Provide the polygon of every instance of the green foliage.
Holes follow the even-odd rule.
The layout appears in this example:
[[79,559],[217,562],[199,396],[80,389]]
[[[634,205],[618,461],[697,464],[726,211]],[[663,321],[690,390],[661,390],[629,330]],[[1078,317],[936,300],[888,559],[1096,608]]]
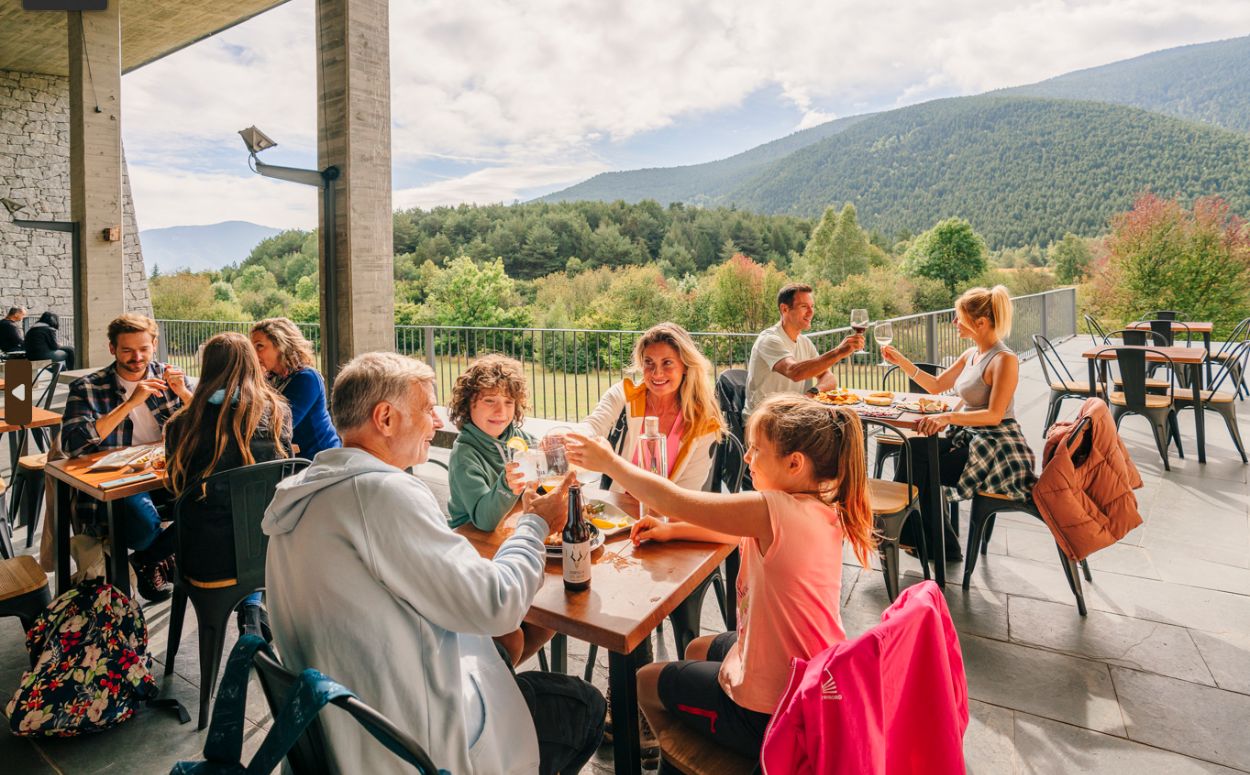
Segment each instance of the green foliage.
[[480,264],[465,256],[451,260],[435,277],[426,302],[432,322],[444,326],[502,327],[525,327],[529,323],[527,311],[515,304],[514,281],[505,274],[502,260],[498,259]]
[[235,302],[219,298],[208,273],[194,274],[186,271],[173,274],[163,274],[149,278],[149,287],[153,302],[153,313],[156,318],[190,320],[229,321],[246,319],[246,315]]
[[1079,282],[1085,278],[1092,260],[1092,253],[1086,241],[1068,231],[1061,242],[1051,244],[1047,252],[1048,262],[1054,271],[1056,279],[1063,284],[1071,284]]
[[958,218],[951,218],[942,221],[915,239],[904,257],[903,265],[908,274],[940,280],[953,293],[957,285],[972,279],[984,273],[987,267],[985,242],[968,221]]
[[776,322],[778,315],[776,295],[789,279],[772,264],[762,265],[739,253],[712,272],[705,287],[700,290],[697,303],[706,308],[711,329],[723,331],[757,332]]

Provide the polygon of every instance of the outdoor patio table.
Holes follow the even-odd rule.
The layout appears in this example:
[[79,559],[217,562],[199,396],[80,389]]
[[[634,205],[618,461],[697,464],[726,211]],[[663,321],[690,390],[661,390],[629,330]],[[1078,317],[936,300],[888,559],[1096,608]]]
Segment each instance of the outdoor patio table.
[[[927,469],[923,474],[929,481],[927,501],[921,508],[927,532],[926,538],[927,550],[933,563],[934,581],[944,590],[946,577],[945,564],[945,531],[942,517],[944,510],[939,462],[939,434],[921,437],[926,440],[928,462]],[[900,430],[916,431],[925,414],[905,411],[897,418],[877,417],[873,418]],[[894,392],[894,399],[910,402],[923,398],[945,400],[950,407],[954,397],[900,392]],[[850,392],[865,398],[875,391],[849,388]],[[871,408],[861,403],[851,407]]]
[[[544,580],[526,617],[525,621],[599,646],[609,651],[609,681],[614,732],[615,773],[633,775],[641,772],[636,679],[641,644],[733,550],[735,545],[697,542],[646,543],[635,547],[625,533],[611,538],[594,554],[591,586],[588,592],[567,593],[563,587],[560,562],[548,561]],[[492,558],[501,543],[512,533],[516,515],[508,517],[494,532],[484,532],[467,525],[457,529],[485,558]],[[586,496],[612,503],[629,513],[637,513],[637,502],[625,495],[587,488]]]
[[1205,463],[1205,423],[1201,400],[1203,365],[1207,360],[1207,355],[1205,350],[1180,346],[1167,347],[1155,346],[1134,346],[1119,344],[1089,349],[1081,354],[1087,360],[1090,385],[1095,385],[1097,378],[1096,360],[1108,361],[1116,360],[1116,353],[1107,348],[1152,350],[1145,355],[1148,362],[1164,363],[1165,359],[1159,353],[1167,356],[1178,366],[1186,367],[1193,393],[1196,440],[1198,451],[1198,463]]
[[[24,452],[29,430],[33,428],[49,427],[59,425],[62,419],[60,414],[49,411],[36,406],[31,406],[31,422],[25,425],[7,423],[4,418],[3,407],[0,407],[0,435],[7,435],[9,442],[9,450],[11,461],[11,471],[8,481],[12,482],[16,480],[19,459]],[[14,504],[10,504],[10,510],[12,513]],[[0,379],[0,389],[4,382]]]
[[[1211,371],[1212,365],[1210,360],[1212,335],[1214,326],[1213,322],[1190,322],[1172,321],[1171,330],[1175,333],[1197,333],[1202,335],[1204,349],[1208,359],[1206,363],[1206,378],[1209,384],[1211,378]],[[1126,328],[1140,330],[1150,330],[1150,321],[1138,321],[1127,325]]]
[[[74,490],[79,491],[81,497],[89,497],[106,504],[108,532],[112,546],[108,566],[111,583],[126,595],[130,595],[129,573],[127,561],[128,552],[123,537],[116,528],[114,502],[121,498],[162,489],[165,485],[165,472],[148,467],[137,472],[126,469],[93,472],[88,470],[95,461],[116,450],[110,449],[76,458],[48,462],[44,470],[45,476],[54,481],[49,508],[50,519],[55,520],[54,545],[56,560],[56,577],[57,595],[69,589],[70,567],[70,551],[71,497]],[[156,473],[156,478],[106,489],[100,487],[101,483],[149,472]]]

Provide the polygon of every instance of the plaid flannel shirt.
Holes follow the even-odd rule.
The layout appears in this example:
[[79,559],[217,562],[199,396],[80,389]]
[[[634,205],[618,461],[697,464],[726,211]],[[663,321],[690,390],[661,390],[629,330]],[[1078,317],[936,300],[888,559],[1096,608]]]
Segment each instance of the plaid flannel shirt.
[[1004,419],[998,426],[972,428],[952,426],[948,434],[954,446],[968,446],[969,458],[955,489],[960,500],[971,500],[977,491],[1004,495],[1016,500],[1028,501],[1038,478],[1034,472],[1035,456],[1028,444],[1017,421],[1013,419]]
[[[123,404],[126,397],[125,391],[117,377],[116,362],[107,367],[78,379],[71,383],[61,426],[60,449],[66,457],[77,457],[106,449],[130,446],[132,442],[133,424],[128,415],[107,437],[100,437],[95,426],[97,420]],[[162,428],[171,415],[182,406],[182,402],[172,390],[168,389],[161,393],[149,396],[145,403]],[[106,513],[104,504],[88,497],[76,497],[75,516],[85,525],[94,525],[103,521]],[[149,365],[148,378],[164,379],[166,365],[155,361]]]

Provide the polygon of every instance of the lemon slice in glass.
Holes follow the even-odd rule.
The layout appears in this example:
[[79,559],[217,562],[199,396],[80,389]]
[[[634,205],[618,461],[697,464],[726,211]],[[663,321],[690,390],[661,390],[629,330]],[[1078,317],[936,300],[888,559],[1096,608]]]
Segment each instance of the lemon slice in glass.
[[529,447],[525,439],[519,436],[514,436],[509,439],[506,446],[511,449],[517,452],[524,452],[528,451]]

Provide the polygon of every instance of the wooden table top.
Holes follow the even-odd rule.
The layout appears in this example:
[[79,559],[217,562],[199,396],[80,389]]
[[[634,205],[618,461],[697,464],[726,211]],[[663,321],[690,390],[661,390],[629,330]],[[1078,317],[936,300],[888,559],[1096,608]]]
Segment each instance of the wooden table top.
[[[47,462],[44,471],[45,475],[62,482],[102,502],[108,502],[133,495],[150,492],[164,488],[166,471],[153,469],[149,466],[139,471],[132,471],[128,468],[94,472],[87,470],[95,461],[117,450],[111,449],[76,458]],[[101,483],[150,472],[155,473],[157,478],[131,484],[104,489],[98,487]]]
[[23,427],[30,428],[46,427],[58,425],[62,422],[62,415],[34,406],[31,409],[31,422],[25,425],[10,424],[4,421],[3,407],[0,407],[0,433],[4,433],[19,430]]
[[[681,541],[632,545],[627,532],[610,538],[594,553],[591,586],[587,592],[566,593],[562,581],[562,568],[559,559],[548,559],[544,580],[525,620],[622,654],[631,652],[735,549],[734,545]],[[501,543],[512,534],[517,516],[507,517],[495,531],[487,533],[466,524],[455,531],[468,539],[484,558],[492,558]],[[613,503],[628,513],[637,513],[637,502],[625,495],[586,487],[584,497]]]
[[[916,412],[904,411],[898,418],[876,417],[870,417],[865,419],[873,419],[903,430],[916,430],[920,421],[927,415]],[[894,401],[912,402],[922,398],[944,401],[948,411],[953,410],[959,403],[958,397],[946,395],[933,395],[925,393],[911,393],[895,391],[886,391],[893,393]],[[862,389],[848,389],[849,392],[864,398],[877,391]],[[889,407],[869,407],[863,403],[851,405],[851,408],[875,408],[886,409]]]
[[1149,350],[1154,352],[1146,352],[1146,360],[1153,362],[1165,362],[1164,355],[1179,364],[1201,364],[1206,360],[1207,356],[1206,350],[1201,347],[1194,347],[1174,346],[1170,347],[1156,346],[1138,346],[1118,344],[1089,349],[1082,353],[1081,357],[1088,360],[1096,357],[1101,360],[1115,360],[1117,356],[1114,349]]
[[[1183,332],[1187,331],[1200,334],[1208,334],[1213,332],[1214,325],[1213,322],[1192,322],[1172,321],[1171,331],[1176,332]],[[1151,330],[1150,322],[1146,321],[1139,321],[1131,323],[1126,326],[1127,329]]]

